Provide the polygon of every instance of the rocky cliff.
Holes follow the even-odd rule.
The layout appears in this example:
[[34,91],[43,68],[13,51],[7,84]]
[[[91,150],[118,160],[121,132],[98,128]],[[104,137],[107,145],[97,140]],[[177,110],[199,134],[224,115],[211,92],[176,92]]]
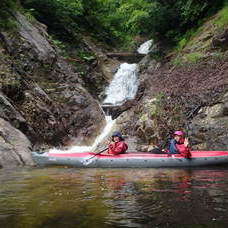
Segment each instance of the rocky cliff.
[[[118,66],[119,62],[107,57],[96,42],[96,46],[90,37],[75,34],[71,41],[64,43],[64,50],[60,50],[56,42],[47,32],[46,26],[36,21],[33,17],[29,17],[17,12],[11,14],[17,27],[0,33],[0,136],[1,143],[0,152],[0,166],[33,164],[30,154],[32,150],[46,149],[50,147],[86,144],[90,144],[100,132],[105,122],[103,113],[97,100],[103,97],[102,92],[111,79]],[[165,147],[174,130],[181,129],[187,132],[193,149],[222,150],[228,150],[228,94],[228,32],[227,23],[222,24],[217,23],[221,17],[220,12],[210,19],[187,41],[178,50],[170,51],[161,57],[162,44],[157,46],[156,51],[146,56],[140,63],[140,85],[138,93],[135,99],[127,102],[122,106],[113,108],[113,115],[117,118],[117,128],[129,136],[130,148],[142,151],[148,151],[155,146]]]
[[[192,149],[211,150],[228,150],[228,116],[227,112],[228,72],[228,38],[227,34],[228,28],[228,23],[224,9],[201,26],[186,44],[180,49],[168,53],[162,58],[153,53],[141,62],[141,86],[144,85],[144,95],[140,102],[129,111],[121,115],[118,121],[120,129],[131,136],[137,136],[136,144],[138,145],[138,150],[148,151],[155,146],[166,147],[169,139],[176,129],[181,129],[188,133],[191,143]],[[223,24],[217,23],[223,21]]]
[[104,116],[97,100],[92,97],[82,85],[83,83],[79,76],[60,54],[58,50],[51,41],[47,33],[45,25],[39,23],[35,20],[29,21],[25,16],[20,13],[15,13],[14,18],[17,24],[17,28],[7,32],[1,32],[0,37],[0,99],[0,104],[1,137],[2,145],[0,151],[0,166],[6,166],[10,163],[15,164],[32,164],[30,154],[31,150],[50,147],[78,143],[89,144],[100,131],[104,124]]

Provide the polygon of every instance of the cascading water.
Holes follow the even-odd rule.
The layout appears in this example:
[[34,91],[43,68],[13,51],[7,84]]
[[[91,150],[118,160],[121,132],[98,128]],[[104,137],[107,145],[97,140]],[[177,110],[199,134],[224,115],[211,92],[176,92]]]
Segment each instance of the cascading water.
[[103,103],[106,104],[116,105],[120,105],[124,103],[126,100],[133,99],[136,95],[139,83],[138,80],[138,68],[137,64],[132,64],[124,63],[122,64],[121,64],[110,85],[106,91],[106,96],[107,96]]
[[[106,97],[102,104],[109,104],[107,105],[117,106],[122,104],[126,101],[135,97],[139,85],[138,76],[138,64],[132,64],[124,63],[120,65],[118,72],[114,76],[112,81],[106,91]],[[87,152],[94,151],[97,147],[110,133],[115,123],[111,116],[106,115],[106,125],[103,130],[101,134],[99,135],[91,146],[74,146],[68,150],[64,151],[55,149],[52,149],[48,152],[53,153],[66,153]],[[150,40],[141,45],[137,51],[142,54],[148,54],[151,46],[154,41]]]
[[153,43],[153,40],[149,40],[147,41],[141,45],[140,46],[137,50],[138,53],[143,54],[148,54],[150,51],[150,49]]

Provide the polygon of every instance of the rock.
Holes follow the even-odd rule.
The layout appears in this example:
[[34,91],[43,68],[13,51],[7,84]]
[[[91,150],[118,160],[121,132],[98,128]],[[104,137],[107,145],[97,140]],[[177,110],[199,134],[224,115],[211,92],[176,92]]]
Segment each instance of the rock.
[[216,104],[216,105],[209,107],[207,107],[205,111],[205,115],[209,118],[218,118],[223,116],[223,111],[224,105],[222,104]]
[[194,118],[190,126],[190,134],[194,149],[211,150],[228,150],[228,126],[227,103],[227,94],[225,94],[220,103],[202,108],[200,113]]
[[107,56],[111,58],[115,58],[122,62],[133,63],[137,63],[143,59],[144,56],[145,58],[145,54],[136,53],[126,52],[116,53],[116,52],[114,53],[107,53]]
[[0,118],[0,166],[5,167],[20,165],[33,165],[33,162],[31,156],[31,150],[32,146],[30,142],[26,137],[25,135],[15,128],[8,122]]
[[46,38],[41,35],[39,30],[28,21],[25,16],[20,13],[15,13],[15,19],[17,20],[19,27],[18,34],[10,35],[7,33],[2,33],[1,35],[7,49],[10,54],[18,61],[20,61],[20,65],[18,65],[18,68],[28,71],[32,72],[42,65],[51,65],[55,61],[56,57],[56,53]]
[[213,37],[212,42],[213,47],[219,47],[225,50],[227,50],[228,46],[228,29],[226,29],[226,30],[219,34]]
[[104,77],[104,79],[110,82],[112,80],[114,73],[115,72],[116,72],[120,64],[120,62],[114,59],[110,58],[109,58],[96,46],[93,43],[90,39],[89,37],[84,37],[83,40],[85,44],[86,44],[90,51],[94,53],[98,61],[98,66]]
[[21,13],[16,13],[15,18],[18,23],[18,30],[11,33],[2,33],[0,37],[5,48],[8,52],[9,57],[8,66],[9,72],[12,71],[17,74],[21,84],[20,91],[24,98],[19,101],[14,99],[12,95],[10,98],[10,104],[7,103],[7,99],[3,100],[9,114],[9,118],[6,111],[2,112],[2,117],[14,124],[13,119],[19,120],[24,123],[23,128],[16,125],[30,140],[36,148],[40,145],[56,146],[83,143],[91,143],[100,132],[105,123],[104,115],[98,103],[81,84],[82,82],[78,74],[73,69],[59,54],[60,52],[49,42],[45,26],[35,21],[30,23]]
[[8,121],[15,127],[19,129],[23,126],[27,125],[26,124],[26,121],[20,113],[13,106],[4,94],[0,92],[0,118],[2,118]]
[[113,119],[115,119],[120,115],[127,110],[128,110],[137,103],[136,100],[129,100],[124,103],[124,104],[116,106],[117,105],[102,105],[102,107],[104,111],[107,115],[111,115]]

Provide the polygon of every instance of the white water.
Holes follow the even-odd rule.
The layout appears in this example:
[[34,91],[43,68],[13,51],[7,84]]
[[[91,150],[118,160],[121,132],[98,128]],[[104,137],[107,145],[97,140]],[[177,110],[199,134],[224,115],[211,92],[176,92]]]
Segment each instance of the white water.
[[[134,98],[137,92],[139,84],[138,77],[138,73],[139,69],[137,64],[132,64],[124,63],[120,65],[118,72],[114,76],[112,81],[106,91],[107,96],[103,103],[114,105],[121,105],[126,101]],[[99,135],[91,146],[74,146],[66,151],[55,149],[55,148],[50,150],[49,153],[66,153],[89,152],[94,152],[97,147],[110,133],[115,123],[115,120],[112,120],[111,116],[106,116],[106,125],[102,131],[103,132]],[[149,40],[141,45],[137,51],[143,54],[148,54],[153,41]]]
[[140,46],[137,50],[138,53],[143,54],[148,54],[153,43],[153,40],[149,40],[147,41],[141,45]]
[[106,104],[116,105],[120,105],[124,103],[126,100],[133,99],[136,95],[139,83],[138,78],[138,68],[137,64],[132,64],[125,63],[121,64],[119,69],[116,74],[115,74],[113,79],[106,91],[106,96],[107,96],[103,103]]
[[88,146],[74,146],[68,150],[65,151],[56,149],[55,148],[50,150],[49,153],[69,153],[86,152],[93,152],[99,144],[100,143],[107,137],[115,123],[115,120],[112,120],[111,116],[107,116],[105,117],[106,121],[106,125],[104,129],[103,129],[101,134],[97,137],[93,144],[94,145]]

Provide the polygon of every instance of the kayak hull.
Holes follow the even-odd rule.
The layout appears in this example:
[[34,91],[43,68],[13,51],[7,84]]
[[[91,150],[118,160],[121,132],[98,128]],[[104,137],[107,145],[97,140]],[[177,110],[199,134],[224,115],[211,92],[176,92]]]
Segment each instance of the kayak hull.
[[192,151],[192,158],[188,159],[181,156],[182,155],[177,154],[172,157],[166,154],[135,153],[131,153],[116,155],[98,155],[94,156],[94,153],[42,153],[42,154],[35,152],[32,153],[32,157],[36,164],[43,166],[57,165],[78,167],[79,168],[149,168],[172,167],[194,167],[227,164],[228,162],[228,151]]

